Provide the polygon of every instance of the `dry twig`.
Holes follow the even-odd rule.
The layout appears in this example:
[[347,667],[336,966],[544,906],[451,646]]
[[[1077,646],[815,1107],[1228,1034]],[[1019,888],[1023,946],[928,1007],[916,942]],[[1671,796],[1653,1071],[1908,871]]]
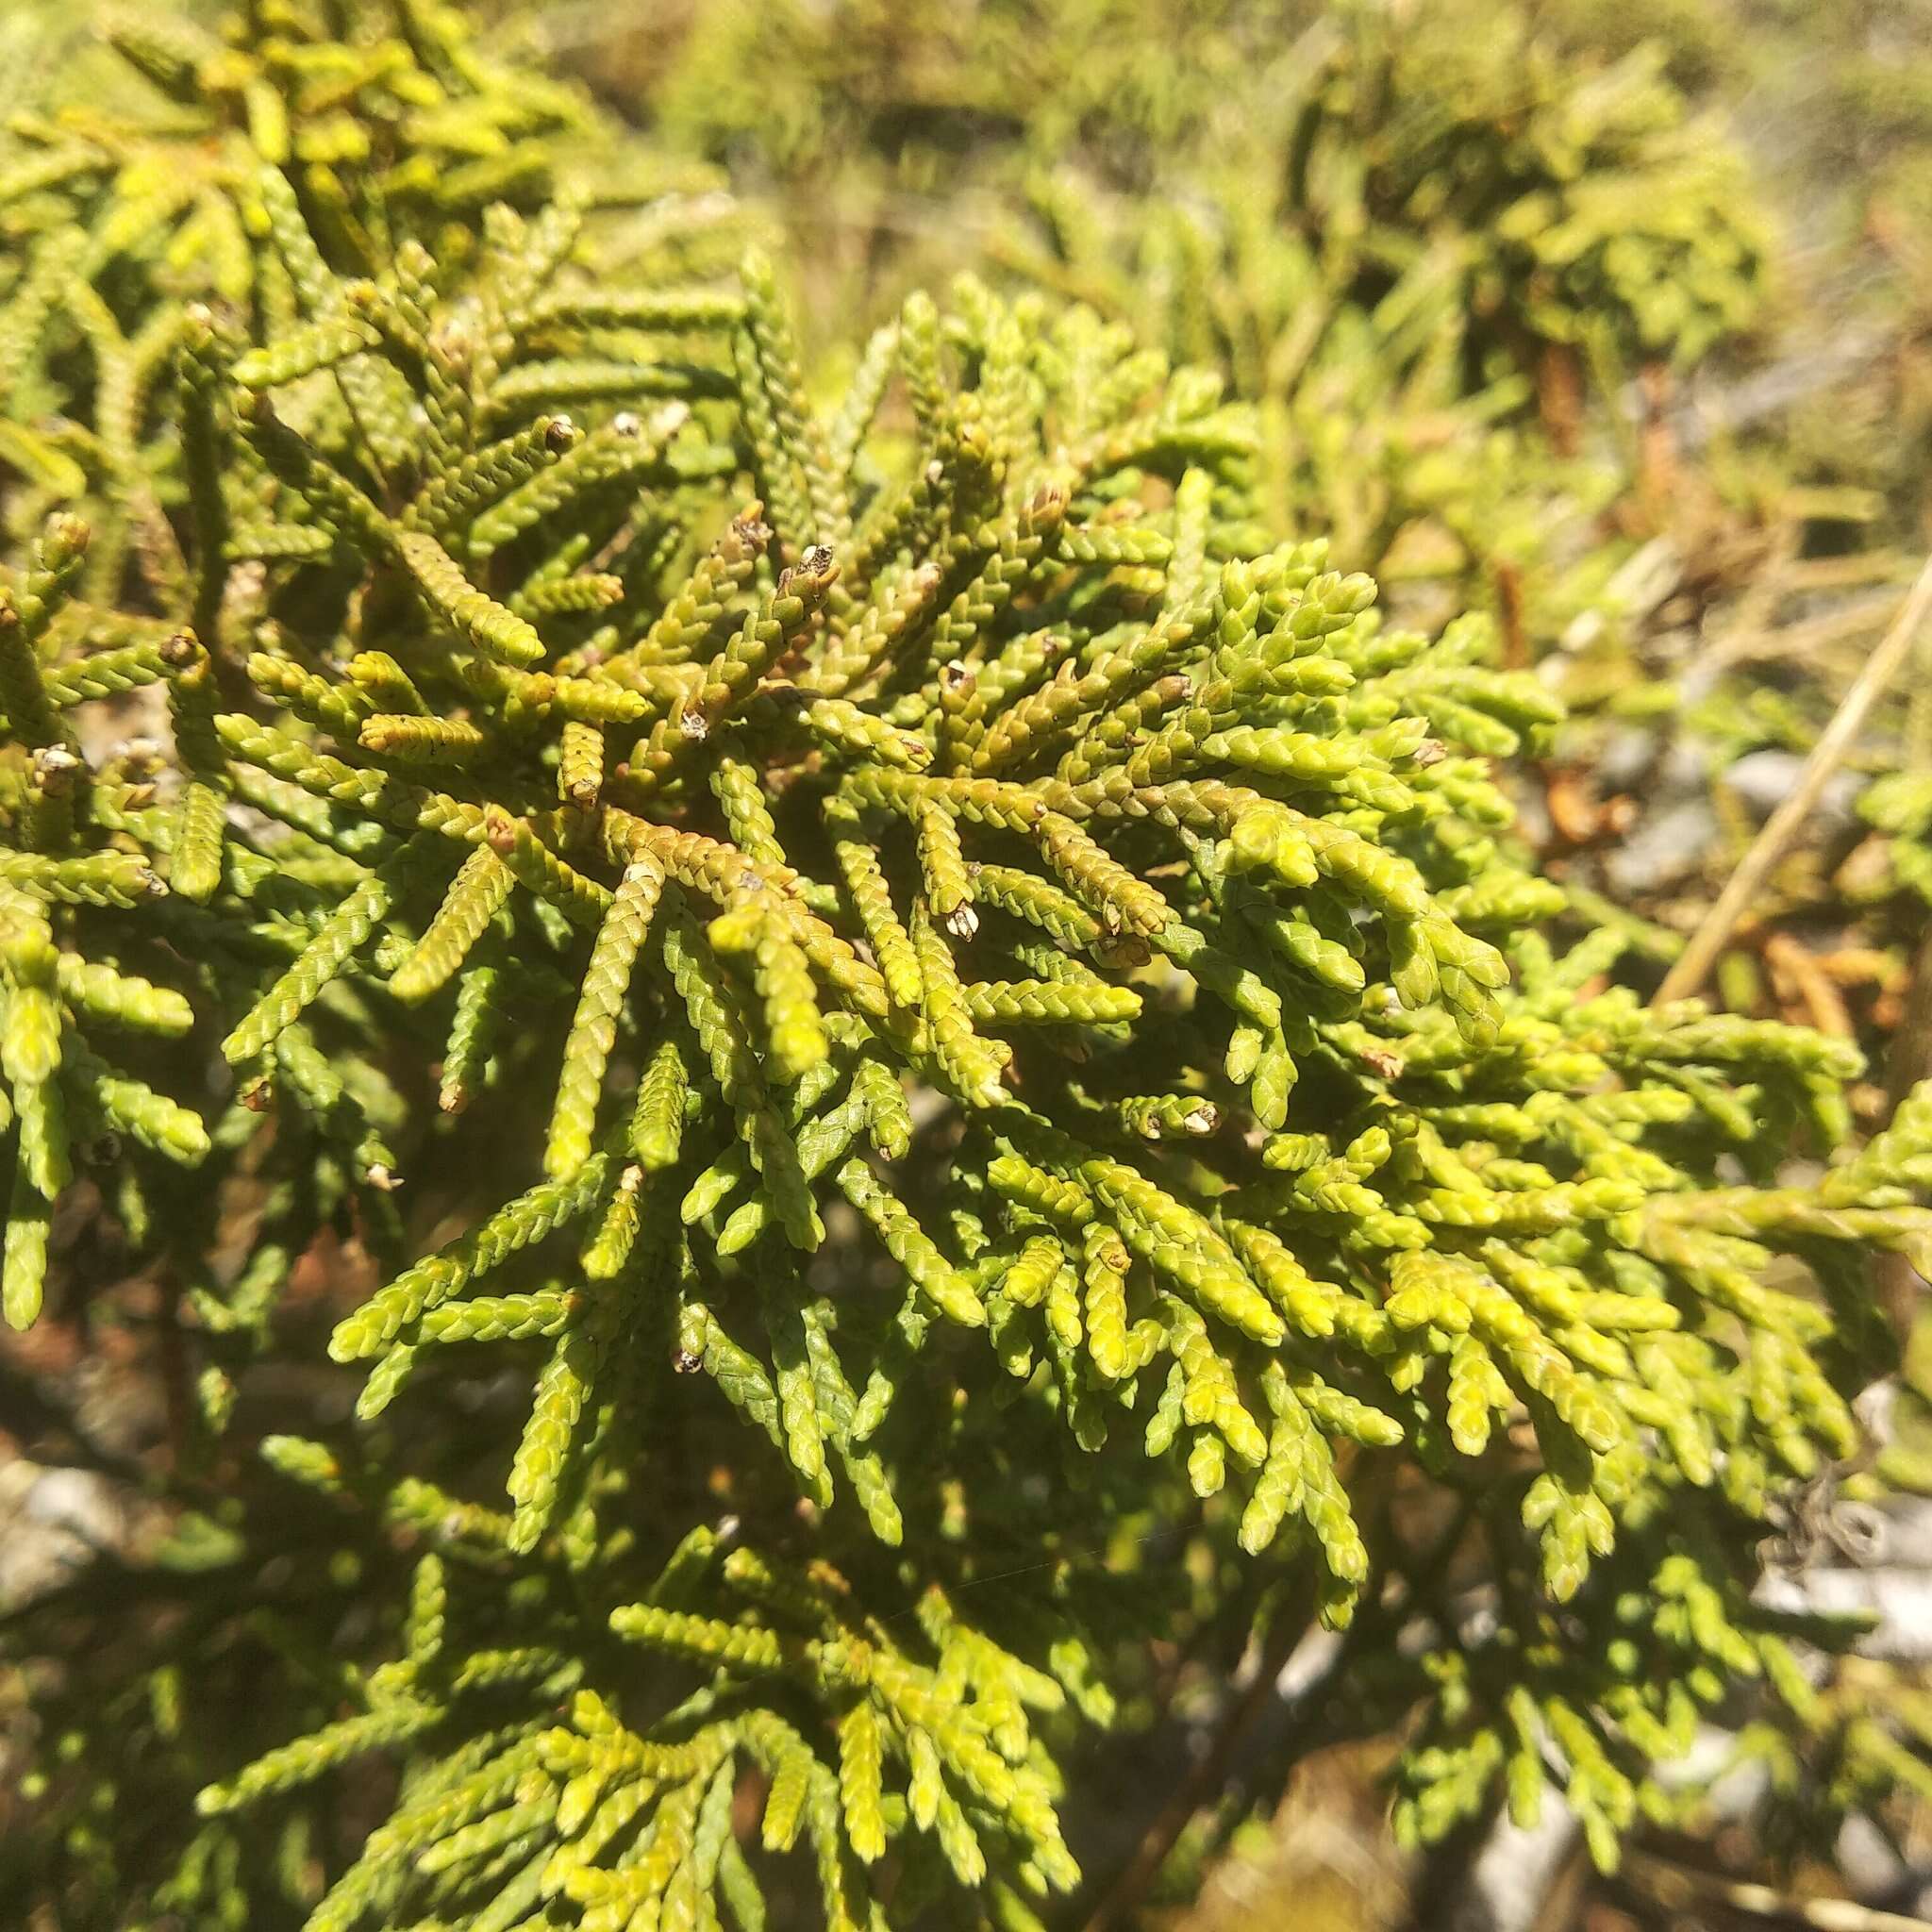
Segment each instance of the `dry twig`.
[[1852,746],[1871,708],[1897,673],[1932,605],[1932,559],[1926,560],[1897,619],[1876,646],[1813,749],[1791,792],[1770,817],[1687,947],[1659,986],[1654,1004],[1661,1005],[1696,994],[1741,915],[1749,908],[1807,817],[1814,810],[1828,781]]

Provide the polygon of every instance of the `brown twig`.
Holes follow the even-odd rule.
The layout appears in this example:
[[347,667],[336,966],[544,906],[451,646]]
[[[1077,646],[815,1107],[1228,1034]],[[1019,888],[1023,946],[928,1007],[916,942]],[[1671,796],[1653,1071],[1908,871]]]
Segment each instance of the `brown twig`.
[[[1427,1603],[1464,1541],[1476,1512],[1467,1498],[1424,1551],[1412,1553],[1398,1572],[1403,1587],[1386,1597],[1374,1591],[1314,1680],[1284,1697],[1280,1681],[1293,1653],[1311,1630],[1309,1592],[1305,1588],[1280,1605],[1257,1670],[1224,1718],[1208,1748],[1148,1827],[1133,1856],[1084,1923],[1083,1932],[1108,1932],[1131,1921],[1176,1843],[1202,1808],[1233,1795],[1238,1809],[1251,1794],[1254,1767],[1242,1768],[1241,1758],[1264,1715],[1272,1722],[1311,1720],[1330,1686],[1341,1679],[1362,1646],[1393,1640],[1394,1631],[1421,1604]],[[1364,1519],[1374,1521],[1367,1539],[1374,1552],[1393,1533],[1393,1498],[1385,1471],[1373,1474],[1357,1500]],[[1310,1724],[1303,1725],[1297,1759],[1323,1740]],[[1391,1565],[1374,1557],[1373,1574],[1389,1574]]]
[[1684,1910],[1701,1901],[1716,1902],[1755,1917],[1800,1923],[1820,1932],[1924,1932],[1924,1920],[1870,1907],[1849,1900],[1806,1897],[1779,1891],[1761,1884],[1739,1883],[1644,1853],[1631,1859],[1626,1875],[1659,1903],[1674,1910]]
[[1768,820],[1682,955],[1663,979],[1653,1004],[1691,997],[1702,986],[1737,923],[1755,899],[1807,816],[1813,811],[1829,779],[1850,749],[1872,707],[1895,676],[1932,605],[1932,558],[1927,559],[1893,625],[1876,645],[1812,751],[1792,791]]
[[1284,1604],[1251,1682],[1224,1718],[1210,1745],[1148,1828],[1135,1853],[1088,1919],[1084,1932],[1107,1932],[1125,1923],[1143,1897],[1191,1819],[1226,1779],[1245,1735],[1275,1691],[1276,1681],[1307,1624]]

